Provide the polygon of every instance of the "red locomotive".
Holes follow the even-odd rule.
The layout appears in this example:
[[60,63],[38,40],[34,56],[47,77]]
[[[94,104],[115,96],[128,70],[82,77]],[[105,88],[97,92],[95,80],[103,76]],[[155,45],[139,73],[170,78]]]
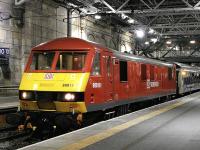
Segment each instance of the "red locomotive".
[[111,50],[95,43],[76,38],[59,38],[39,45],[33,48],[24,73],[22,79],[19,90],[20,106],[20,112],[26,112],[26,116],[30,116],[32,123],[35,119],[42,118],[52,118],[48,120],[58,127],[66,119],[65,123],[73,120],[76,124],[81,124],[86,116],[89,118],[88,116],[113,110],[115,112],[120,112],[127,111],[132,104],[139,101],[144,101],[155,98],[172,95],[176,94],[176,64],[136,56]]

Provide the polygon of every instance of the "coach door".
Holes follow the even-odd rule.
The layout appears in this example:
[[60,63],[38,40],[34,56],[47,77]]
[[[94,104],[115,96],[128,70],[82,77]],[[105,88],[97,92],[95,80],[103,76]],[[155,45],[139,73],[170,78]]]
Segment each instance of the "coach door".
[[105,77],[104,79],[105,87],[104,91],[105,95],[105,99],[108,101],[112,101],[113,99],[113,70],[112,57],[112,53],[108,52],[104,52],[104,57],[103,55],[104,60],[103,62],[104,66],[103,64],[104,68],[103,66],[104,70],[104,77]]

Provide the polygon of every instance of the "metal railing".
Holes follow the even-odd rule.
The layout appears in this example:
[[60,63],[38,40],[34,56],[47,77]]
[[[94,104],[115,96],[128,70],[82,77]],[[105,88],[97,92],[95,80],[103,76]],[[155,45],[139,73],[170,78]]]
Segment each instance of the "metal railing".
[[0,90],[18,90],[19,86],[20,85],[7,85],[3,86],[0,86]]

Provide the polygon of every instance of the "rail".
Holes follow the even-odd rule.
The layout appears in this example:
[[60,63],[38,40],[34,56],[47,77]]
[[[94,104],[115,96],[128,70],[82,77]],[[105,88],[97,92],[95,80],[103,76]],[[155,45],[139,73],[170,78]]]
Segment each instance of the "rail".
[[[18,148],[26,146],[28,144],[29,146],[31,143],[32,142],[28,142],[32,135],[32,132],[30,131],[19,131],[18,132],[17,127],[12,126],[14,127],[9,127],[0,129],[1,134],[0,135],[0,149],[18,149]],[[26,145],[24,145],[25,143]]]

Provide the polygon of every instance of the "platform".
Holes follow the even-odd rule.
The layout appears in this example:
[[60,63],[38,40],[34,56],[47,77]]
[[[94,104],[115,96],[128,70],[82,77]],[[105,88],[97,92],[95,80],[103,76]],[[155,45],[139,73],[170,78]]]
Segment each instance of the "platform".
[[18,96],[6,96],[4,97],[0,96],[0,110],[3,109],[11,108],[16,107],[18,107],[19,103],[19,99]]
[[51,150],[73,150],[77,149],[92,150],[133,150],[177,150],[186,150],[190,149],[195,150],[199,150],[200,144],[200,92],[198,92],[172,101],[161,104],[122,116],[113,119],[98,123],[86,128],[82,129],[63,135],[38,143],[23,148],[20,150],[42,150],[46,149]]

